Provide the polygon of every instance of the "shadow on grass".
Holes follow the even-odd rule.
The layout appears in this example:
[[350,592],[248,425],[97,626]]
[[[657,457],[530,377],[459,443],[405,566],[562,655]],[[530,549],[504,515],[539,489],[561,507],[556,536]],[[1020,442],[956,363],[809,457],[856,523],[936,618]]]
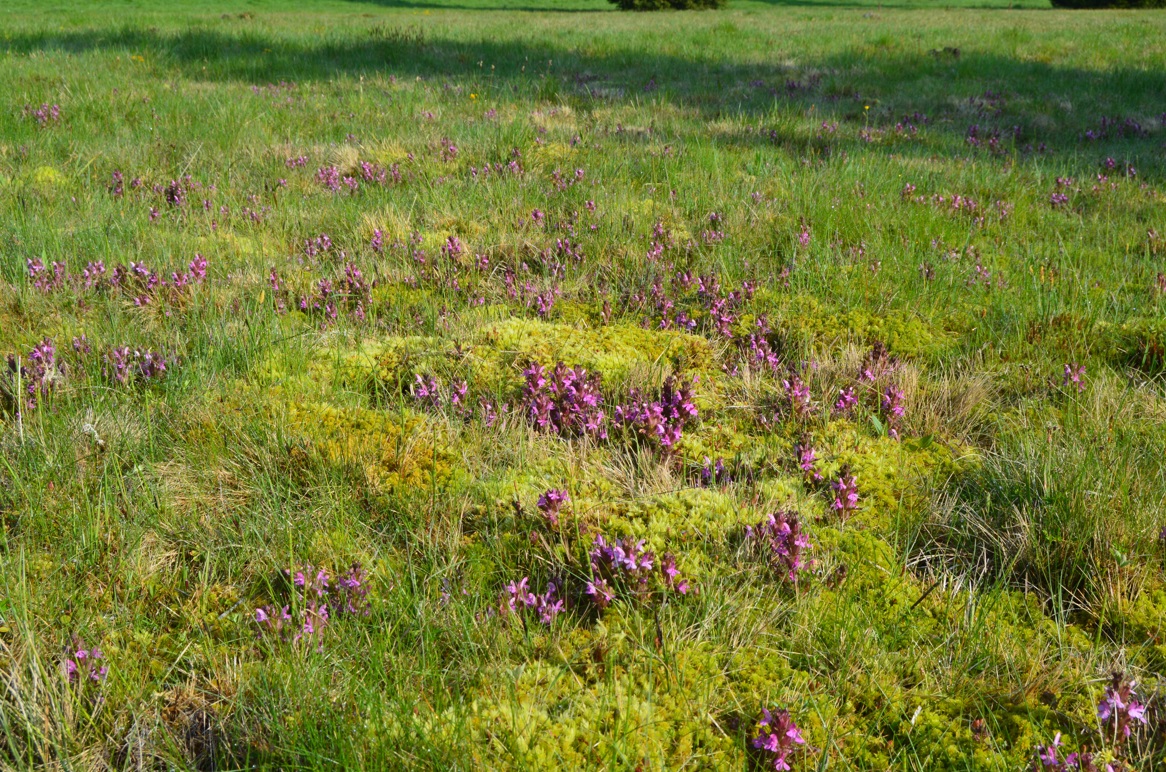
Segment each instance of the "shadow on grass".
[[1138,68],[1084,70],[947,47],[904,52],[892,42],[805,61],[797,66],[771,62],[744,63],[715,57],[692,58],[645,49],[640,38],[615,34],[595,38],[588,47],[526,39],[465,41],[432,35],[419,29],[376,24],[346,37],[293,37],[252,28],[231,32],[198,28],[172,33],[134,27],[118,31],[16,32],[0,37],[0,45],[17,54],[59,49],[77,54],[103,50],[145,55],[193,80],[255,84],[319,80],[378,73],[505,87],[517,95],[551,102],[564,101],[581,111],[661,98],[710,121],[739,115],[756,122],[756,131],[725,140],[773,143],[809,153],[824,142],[790,126],[771,125],[777,115],[811,114],[824,123],[838,122],[869,141],[910,134],[911,127],[950,136],[952,149],[973,143],[989,155],[1024,148],[1062,153],[1083,150],[1091,157],[1106,155],[1161,164],[1149,153],[1161,143],[1166,120],[1166,74]]

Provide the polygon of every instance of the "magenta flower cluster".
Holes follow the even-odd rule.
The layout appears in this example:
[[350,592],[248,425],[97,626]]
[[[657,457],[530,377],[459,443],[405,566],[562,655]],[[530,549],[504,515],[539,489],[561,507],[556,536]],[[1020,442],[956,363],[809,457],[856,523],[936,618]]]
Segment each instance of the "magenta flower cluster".
[[844,465],[839,477],[831,486],[835,496],[832,504],[832,508],[841,520],[846,520],[858,509],[859,497],[856,478]]
[[899,439],[902,420],[905,411],[904,404],[904,392],[894,384],[888,384],[882,394],[881,405],[882,411],[887,424],[888,435],[892,438]]
[[885,376],[891,375],[899,366],[897,359],[890,354],[884,344],[876,341],[865,355],[859,371],[858,378],[860,382],[874,382]]
[[[345,262],[344,273],[335,278],[323,278],[318,280],[313,292],[299,297],[297,305],[301,312],[321,318],[321,325],[326,327],[337,320],[341,311],[345,312],[350,319],[363,322],[366,318],[366,309],[371,303],[371,285],[365,278],[361,270],[353,262]],[[282,284],[277,273],[272,269],[270,280],[271,286],[277,291],[277,302],[281,300],[278,296],[282,289]],[[313,249],[318,249],[319,245],[309,241],[308,246]],[[327,245],[324,249],[330,248],[330,240]],[[324,233],[320,238],[327,238]]]
[[[658,277],[652,282],[646,298],[641,292],[633,293],[630,300],[634,307],[650,304],[653,315],[642,318],[641,325],[646,329],[654,327],[661,329],[678,329],[694,333],[699,323],[685,311],[676,309],[677,303],[664,287],[663,280]],[[691,282],[688,274],[678,274],[673,280],[673,292],[679,292],[687,288]]]
[[915,189],[910,184],[902,190],[903,199],[919,204],[929,203],[940,211],[944,211],[954,215],[961,215],[970,218],[974,225],[982,227],[986,224],[990,215],[1000,222],[1006,221],[1013,211],[1013,205],[1001,200],[997,200],[991,204],[982,204],[974,198],[958,194],[936,194],[929,197],[923,195],[911,196]]
[[1094,759],[1093,754],[1087,751],[1069,753],[1064,758],[1060,758],[1058,749],[1063,745],[1062,735],[1059,731],[1049,745],[1039,745],[1035,747],[1036,759],[1035,770],[1045,769],[1049,772],[1122,772],[1127,768],[1120,762],[1108,762],[1101,766]]
[[605,608],[619,596],[644,598],[651,594],[653,577],[660,576],[666,590],[686,595],[690,588],[688,582],[680,577],[675,558],[669,554],[664,555],[658,565],[654,554],[646,548],[645,540],[618,539],[609,544],[602,535],[596,535],[589,556],[592,575],[584,590],[599,609]]
[[795,449],[798,459],[798,467],[802,471],[804,480],[811,484],[820,482],[823,478],[817,467],[818,457],[808,438],[805,438]]
[[781,574],[791,582],[797,583],[798,572],[804,568],[803,552],[811,547],[808,537],[803,532],[796,511],[779,511],[770,514],[755,526],[749,526],[746,530],[746,537],[749,542],[766,548],[766,554],[769,561]]
[[165,356],[158,352],[146,349],[132,349],[127,346],[110,348],[103,356],[103,374],[106,379],[120,385],[161,380],[167,372],[167,364]]
[[434,408],[440,407],[442,397],[439,384],[436,379],[431,376],[424,376],[418,373],[414,377],[414,383],[411,387],[412,396],[419,403]]
[[704,456],[703,463],[700,473],[701,486],[705,487],[709,487],[715,484],[720,485],[729,481],[729,476],[725,466],[723,458],[718,457],[714,463],[708,456]]
[[708,326],[727,339],[733,338],[733,326],[737,321],[736,313],[742,304],[753,296],[754,286],[747,282],[743,283],[741,289],[723,293],[719,279],[713,275],[698,277],[698,297],[704,305],[707,313]]
[[280,608],[271,605],[255,608],[254,617],[262,635],[295,644],[315,641],[317,652],[323,649],[322,633],[333,617],[342,615],[365,616],[369,615],[368,598],[368,576],[358,563],[333,577],[323,568],[315,569],[309,567],[292,575],[290,571],[285,572],[291,578],[293,602]]
[[103,651],[96,647],[88,648],[79,639],[74,638],[70,653],[64,662],[65,673],[70,683],[100,682],[105,679],[108,673],[108,667],[105,663]]
[[505,610],[512,614],[518,614],[525,610],[529,610],[535,613],[540,622],[549,626],[557,615],[564,610],[564,601],[557,595],[558,587],[554,581],[548,582],[546,593],[539,595],[530,591],[528,577],[523,577],[520,581],[508,583],[506,590],[507,594]]
[[601,439],[608,437],[602,408],[603,398],[600,392],[601,379],[597,373],[590,373],[582,367],[568,368],[560,361],[551,372],[537,363],[532,363],[524,372],[525,383],[522,398],[522,402],[525,412],[536,427],[566,436],[591,436]]
[[[471,418],[476,414],[470,396],[470,385],[464,380],[454,380],[450,382],[448,389],[442,386],[436,378],[429,374],[415,373],[413,382],[409,388],[409,393],[419,407],[436,411],[440,411],[447,403],[456,415],[464,419]],[[506,412],[511,408],[508,402],[497,404],[485,398],[479,398],[477,415],[487,427],[493,426],[499,418],[499,411]]]
[[852,386],[840,389],[838,397],[834,404],[833,409],[834,414],[840,416],[849,414],[857,405],[858,400],[855,394],[855,388]]
[[46,294],[70,286],[77,290],[99,290],[117,288],[132,298],[135,306],[145,306],[159,298],[165,298],[173,302],[181,300],[185,295],[189,287],[203,283],[206,278],[208,262],[201,254],[196,253],[185,271],[171,272],[169,279],[141,263],[134,262],[116,266],[112,272],[108,272],[103,261],[90,261],[79,274],[71,274],[63,263],[53,261],[50,270],[38,259],[30,259],[26,261],[27,274],[33,286]]
[[15,355],[9,354],[6,361],[7,365],[6,371],[0,374],[0,396],[13,403],[14,410],[19,413],[26,409],[36,409],[41,398],[47,396],[57,382],[60,371],[56,356],[56,348],[52,339],[46,337],[32,348],[26,356],[18,359]]
[[780,771],[791,770],[790,758],[797,747],[805,743],[798,727],[786,710],[771,711],[763,708],[763,715],[758,724],[758,734],[752,741],[752,746],[764,754],[766,764]]
[[1134,690],[1136,682],[1125,678],[1122,673],[1114,673],[1111,683],[1107,686],[1105,694],[1097,707],[1097,716],[1105,734],[1114,740],[1117,745],[1129,738],[1135,725],[1139,723],[1143,725],[1148,724],[1145,705],[1139,700]]
[[1071,753],[1062,759],[1058,750],[1063,744],[1061,740],[1061,732],[1056,732],[1053,742],[1046,745],[1037,745],[1037,762],[1033,766],[1034,770],[1048,770],[1048,772],[1123,772],[1128,768],[1121,762],[1106,762],[1102,765],[1094,760],[1094,755],[1088,751],[1084,751]]
[[686,382],[680,377],[668,376],[657,399],[649,400],[634,388],[630,393],[628,403],[615,407],[614,418],[616,423],[640,437],[660,447],[665,451],[673,451],[680,440],[685,427],[698,418],[698,411],[694,401],[694,387],[697,382],[697,376]]
[[384,185],[390,180],[395,183],[400,182],[401,176],[399,167],[396,163],[386,169],[374,163],[363,161],[358,163],[358,168],[351,173],[345,173],[335,166],[326,166],[318,168],[315,178],[317,182],[332,192],[337,193],[347,188],[352,194],[359,190],[361,183]]
[[785,407],[789,416],[795,420],[804,420],[812,416],[815,411],[815,407],[810,387],[797,372],[792,372],[782,382],[784,393]]
[[559,489],[548,489],[539,498],[536,504],[537,508],[553,529],[559,526],[559,514],[564,504],[571,500],[567,491]]
[[[747,338],[748,352],[746,358],[752,368],[764,372],[777,373],[781,367],[781,360],[769,341],[765,333],[760,331],[750,333]],[[758,320],[760,324],[762,320]]]
[[43,103],[37,107],[30,104],[26,104],[23,109],[24,115],[33,119],[42,128],[59,121],[60,117],[60,110],[59,105]]

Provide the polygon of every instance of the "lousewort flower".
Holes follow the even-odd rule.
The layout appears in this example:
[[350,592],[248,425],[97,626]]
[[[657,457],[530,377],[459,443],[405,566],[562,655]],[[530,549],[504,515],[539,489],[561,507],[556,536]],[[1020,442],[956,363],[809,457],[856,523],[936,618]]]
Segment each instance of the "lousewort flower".
[[1039,762],[1044,766],[1057,768],[1062,766],[1062,762],[1058,759],[1057,748],[1062,744],[1060,732],[1057,732],[1051,744],[1047,746],[1042,746],[1038,745],[1036,748]]
[[278,608],[272,605],[255,608],[254,617],[262,635],[293,644],[316,641],[316,651],[323,650],[323,631],[333,617],[342,615],[365,616],[369,615],[367,574],[359,564],[353,564],[348,570],[333,577],[324,569],[306,568],[292,575],[290,571],[283,572],[291,579],[292,603]]
[[528,609],[535,613],[542,624],[549,626],[557,615],[563,611],[565,607],[562,599],[557,597],[558,587],[554,581],[548,582],[546,593],[538,595],[529,590],[529,577],[524,577],[518,582],[512,582],[507,585],[506,592],[508,596],[503,610],[513,614],[518,614]]
[[1063,387],[1068,388],[1070,384],[1074,385],[1079,393],[1084,392],[1085,388],[1084,378],[1085,372],[1085,366],[1074,363],[1066,363],[1064,366],[1063,383]]
[[341,175],[339,169],[334,166],[328,166],[317,169],[316,180],[325,187],[334,192],[339,192],[341,188]]
[[21,358],[11,354],[6,359],[7,366],[4,372],[0,372],[0,407],[6,407],[19,415],[25,409],[36,409],[41,398],[46,397],[63,377],[63,368],[57,362],[55,345],[52,339],[46,337],[39,343],[33,346],[27,355]]
[[1105,695],[1097,707],[1097,716],[1106,733],[1111,736],[1116,744],[1120,744],[1130,737],[1134,723],[1147,724],[1146,708],[1138,699],[1134,689],[1136,682],[1132,680],[1127,680],[1121,672],[1113,673],[1112,682],[1107,686]]
[[803,473],[804,478],[807,483],[816,483],[822,481],[822,474],[816,469],[817,456],[815,451],[807,438],[795,448],[798,458],[798,467]]
[[523,372],[526,381],[523,393],[523,405],[528,416],[537,428],[568,436],[590,435],[604,440],[607,436],[605,414],[601,408],[603,400],[600,390],[600,376],[581,367],[569,368],[559,361],[551,372],[534,362]]
[[701,471],[701,483],[703,487],[708,487],[714,483],[718,484],[722,484],[728,481],[728,474],[722,457],[718,457],[714,464],[707,455],[705,456],[703,465]]
[[796,419],[804,419],[814,414],[814,407],[810,388],[799,375],[792,373],[789,377],[782,382],[785,393],[785,397],[790,416]]
[[865,355],[859,371],[858,380],[862,382],[871,382],[897,369],[899,365],[898,361],[890,355],[885,345],[880,341],[876,341],[869,352]]
[[470,407],[467,400],[468,386],[466,380],[456,380],[451,383],[450,394],[450,404],[459,415],[466,416],[470,411]]
[[69,657],[65,658],[64,665],[65,673],[71,683],[99,682],[105,679],[108,673],[108,667],[104,661],[104,656],[101,650],[95,647],[87,648],[78,638],[74,638]]
[[558,516],[561,509],[564,504],[571,501],[567,491],[558,489],[549,489],[540,496],[537,502],[537,507],[553,528],[557,528],[559,523]]
[[759,734],[752,741],[753,747],[763,752],[767,762],[771,762],[775,770],[791,770],[789,758],[796,746],[805,743],[798,728],[786,710],[779,710],[772,713],[767,709],[763,709],[763,716],[757,726]]
[[195,283],[201,283],[205,280],[208,262],[201,254],[196,253],[194,258],[188,266],[191,280]]
[[592,575],[584,591],[600,609],[606,608],[616,597],[646,598],[653,592],[652,581],[658,568],[665,589],[681,594],[687,594],[689,587],[688,581],[681,579],[674,556],[665,555],[658,565],[654,554],[646,548],[646,542],[621,539],[609,544],[602,535],[596,535],[589,555]]
[[26,104],[23,111],[25,116],[33,118],[37,123],[42,128],[59,121],[60,117],[60,110],[59,105],[55,104],[50,105],[46,103],[42,103],[39,107],[33,107],[32,105]]
[[[326,327],[336,321],[342,309],[357,321],[365,320],[365,309],[371,302],[371,288],[360,269],[353,262],[346,262],[343,274],[335,279],[322,277],[317,283],[315,294],[301,296],[297,304],[303,313],[322,317],[321,327]],[[331,249],[331,241],[325,233],[316,239],[305,241],[305,253],[309,256]],[[271,282],[274,289],[279,281],[273,270]]]
[[616,407],[614,415],[616,422],[641,437],[656,443],[665,451],[672,451],[681,438],[683,429],[699,415],[693,399],[693,388],[698,380],[696,376],[686,383],[671,375],[665,380],[659,399],[650,401],[645,398],[635,389],[630,392],[628,404]]
[[850,412],[856,406],[858,401],[853,387],[840,388],[839,396],[833,407],[834,413],[838,415],[844,415]]
[[128,385],[135,382],[145,382],[161,380],[167,372],[167,361],[161,353],[150,350],[131,349],[127,346],[110,348],[104,355],[103,375],[109,380],[121,385]]
[[904,396],[903,391],[893,384],[889,384],[883,392],[881,403],[882,410],[887,421],[888,435],[896,440],[900,437],[899,430],[904,412],[903,400]]
[[171,180],[164,191],[164,197],[167,203],[173,207],[182,207],[186,202],[186,192],[182,184],[177,180]]
[[90,261],[83,270],[81,276],[81,284],[84,289],[92,289],[98,286],[105,280],[106,272],[106,267],[103,261]]
[[751,526],[746,529],[746,538],[755,545],[764,546],[768,561],[784,578],[796,583],[798,571],[806,566],[802,558],[802,552],[811,546],[807,536],[803,533],[796,512],[790,511],[780,511],[769,515],[756,526]]
[[431,376],[425,377],[420,374],[415,374],[415,382],[411,389],[414,399],[420,403],[435,408],[440,406],[441,398],[438,384],[435,378]]
[[1108,763],[1095,761],[1092,752],[1076,752],[1070,753],[1062,759],[1058,756],[1058,748],[1063,744],[1061,739],[1062,735],[1058,731],[1050,745],[1036,745],[1034,750],[1036,755],[1034,770],[1044,769],[1050,772],[1123,772],[1128,768],[1119,761],[1113,761]]
[[26,267],[28,275],[34,287],[43,293],[49,293],[59,288],[63,285],[67,272],[65,265],[56,261],[52,262],[52,272],[48,271],[41,260],[33,258],[26,261]]
[[840,473],[839,479],[832,484],[832,488],[835,493],[835,496],[832,507],[842,520],[846,520],[856,511],[859,500],[856,477],[849,472],[849,468],[844,466]]
[[489,428],[494,426],[498,419],[498,413],[496,408],[493,403],[485,399],[479,399],[479,412],[484,425]]

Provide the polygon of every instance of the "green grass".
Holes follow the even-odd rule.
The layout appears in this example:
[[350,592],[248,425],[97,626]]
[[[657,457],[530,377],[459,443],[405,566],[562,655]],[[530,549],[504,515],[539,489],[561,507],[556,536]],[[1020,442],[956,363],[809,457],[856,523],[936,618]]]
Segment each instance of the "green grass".
[[[1163,762],[1159,685],[1163,675],[1166,368],[1166,12],[1059,12],[1041,2],[735,3],[719,12],[625,14],[602,2],[9,2],[0,16],[0,354],[22,358],[48,336],[61,361],[37,407],[16,410],[26,376],[0,372],[0,767],[22,769],[749,768],[760,709],[787,708],[808,739],[794,769],[1023,769],[1054,735],[1142,770]],[[525,366],[562,360],[600,374],[606,411],[675,374],[696,375],[698,417],[672,454],[613,427],[607,440],[534,430],[519,406]],[[369,615],[338,615],[308,644],[261,634],[254,609],[295,602],[286,572],[321,566],[334,575],[359,562],[368,571]],[[675,557],[695,591],[625,597],[598,611],[583,593],[593,535],[634,538]],[[139,307],[124,288],[34,287],[26,261],[59,262],[76,278],[91,260],[182,272],[197,252],[210,261],[206,282]],[[814,548],[795,587],[748,546],[744,530],[778,509],[795,510]],[[1113,671],[1135,678],[1151,723],[1118,743],[1095,709]],[[339,284],[350,261],[370,284],[360,318],[343,303],[336,320],[296,308],[326,278]],[[570,602],[551,624],[503,614],[507,584],[527,576],[536,593],[557,580]],[[855,379],[876,344],[899,363],[877,383],[903,389],[906,411],[894,440],[877,396]],[[726,338],[695,289],[673,283],[682,271],[757,290],[735,307]],[[164,352],[165,378],[118,383],[108,356],[116,346]],[[401,180],[333,193],[315,179],[322,166],[359,176],[360,160],[397,170]],[[62,670],[74,639],[103,649],[109,674],[100,683],[71,683]],[[820,409],[801,420],[782,408],[785,367],[805,377]],[[858,478],[860,510],[843,523],[832,511],[829,487],[846,464]],[[744,339],[764,314],[781,373],[746,364]],[[657,329],[659,292],[697,322],[693,332]],[[557,529],[540,519],[535,501],[551,487],[570,492]],[[839,389],[853,384],[871,400],[846,417],[830,414]],[[825,481],[804,480],[794,449],[808,435]],[[437,408],[411,397],[415,376],[436,377],[445,397]],[[704,457],[725,459],[731,480],[702,487]],[[158,190],[187,175],[184,204],[172,207]],[[448,404],[449,388],[466,380],[471,416]],[[41,125],[24,107],[59,104],[60,119]],[[1062,381],[1067,364],[1086,366],[1082,391]],[[487,427],[478,400],[512,406]],[[303,243],[325,232],[333,249],[307,256]],[[586,255],[577,261],[555,251],[563,237]],[[460,258],[440,253],[453,235],[466,247]],[[558,295],[543,319],[532,295]]]

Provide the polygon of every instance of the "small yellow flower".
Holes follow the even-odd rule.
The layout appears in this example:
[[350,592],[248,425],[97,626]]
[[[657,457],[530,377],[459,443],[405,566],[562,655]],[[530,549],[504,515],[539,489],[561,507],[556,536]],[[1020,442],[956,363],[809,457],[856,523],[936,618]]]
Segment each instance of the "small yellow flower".
[[477,99],[477,95],[476,93],[472,93],[471,92],[470,97],[472,100],[476,100]]

